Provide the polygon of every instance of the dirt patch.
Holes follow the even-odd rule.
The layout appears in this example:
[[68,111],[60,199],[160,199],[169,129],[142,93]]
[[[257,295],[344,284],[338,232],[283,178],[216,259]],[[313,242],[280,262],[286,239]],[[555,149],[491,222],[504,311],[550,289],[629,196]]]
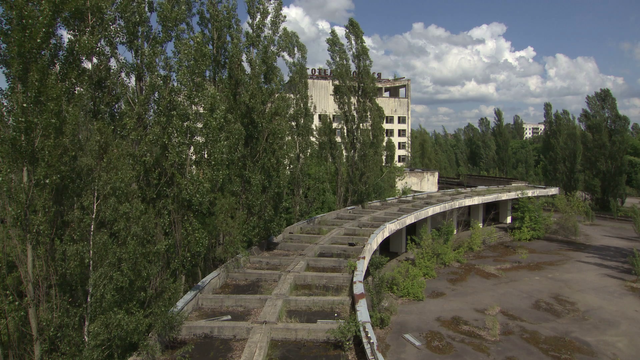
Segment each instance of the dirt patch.
[[318,342],[300,341],[274,341],[276,340],[270,342],[269,348],[266,360],[296,360],[300,359],[317,360],[345,360],[349,359],[349,356],[341,351],[335,344],[331,343]]
[[640,284],[637,283],[637,280],[633,280],[635,281],[628,281],[625,283],[625,287],[630,291],[634,293],[636,293],[640,292]]
[[519,271],[523,270],[532,271],[540,271],[545,269],[545,267],[564,265],[568,260],[556,260],[554,261],[531,262],[529,263],[519,262],[497,266],[496,268],[500,270],[505,272],[512,271]]
[[553,336],[547,336],[543,335],[537,331],[524,328],[522,328],[520,332],[520,336],[523,340],[536,348],[549,358],[561,360],[570,359],[575,359],[575,355],[578,354],[593,357],[597,355],[592,349],[573,340],[565,337]]
[[332,267],[312,266],[306,266],[308,267],[304,270],[307,272],[328,273],[346,273],[347,271],[348,270],[344,267]]
[[487,266],[480,267],[476,265],[467,263],[459,266],[456,270],[448,274],[454,276],[446,279],[450,284],[455,285],[466,281],[471,274],[474,274],[485,279],[499,278],[501,276],[496,273],[489,271]]
[[346,296],[349,291],[349,285],[328,285],[306,284],[294,284],[290,292],[290,296]]
[[173,351],[171,355],[166,355],[163,359],[179,360],[186,359],[199,360],[212,359],[216,360],[239,359],[248,340],[225,339],[204,337],[205,338],[197,338],[186,340],[186,344],[182,345],[180,348]]
[[478,327],[473,325],[468,321],[459,316],[454,316],[448,320],[441,317],[437,318],[437,320],[441,326],[455,333],[471,338],[491,341],[495,341],[499,340],[500,325],[495,317],[488,316],[486,320],[486,324],[484,328]]
[[224,308],[200,308],[193,311],[188,315],[187,321],[194,321],[210,319],[227,315],[231,316],[231,321],[251,321],[256,320],[259,316],[263,308],[249,309],[238,307],[226,307]]
[[277,281],[254,280],[228,280],[219,288],[213,291],[214,294],[222,294],[245,295],[269,295],[275,288],[277,284]]
[[332,258],[347,259],[351,259],[357,257],[358,255],[357,253],[337,252],[321,251],[316,254],[316,257],[323,258]]
[[303,310],[296,310],[292,309],[290,310],[286,310],[282,322],[299,323],[317,323],[318,320],[344,320],[348,314],[341,310],[327,309],[323,309],[311,310],[307,309]]
[[490,355],[490,350],[489,346],[485,343],[480,341],[475,341],[464,337],[458,336],[451,336],[450,334],[449,338],[454,341],[465,345],[469,347],[473,350],[477,352],[485,355],[489,357]]
[[576,303],[558,295],[552,297],[554,302],[547,301],[543,299],[536,300],[533,304],[533,308],[539,311],[546,312],[558,318],[575,317],[580,315],[581,311],[578,307]]
[[268,257],[291,257],[301,255],[304,253],[300,251],[294,251],[280,250],[276,249],[274,250],[265,251],[259,256]]
[[426,333],[420,335],[425,339],[425,347],[430,351],[436,354],[443,355],[447,355],[452,353],[455,351],[455,347],[449,342],[441,332],[431,330]]
[[512,321],[527,323],[529,323],[530,322],[512,313],[507,310],[503,309],[501,309],[500,312],[501,315]]
[[284,270],[286,267],[286,265],[273,264],[259,263],[250,263],[245,265],[245,269],[256,270],[280,271]]
[[435,291],[432,291],[428,294],[426,296],[427,298],[432,299],[437,299],[446,296],[447,294],[443,292],[434,290]]

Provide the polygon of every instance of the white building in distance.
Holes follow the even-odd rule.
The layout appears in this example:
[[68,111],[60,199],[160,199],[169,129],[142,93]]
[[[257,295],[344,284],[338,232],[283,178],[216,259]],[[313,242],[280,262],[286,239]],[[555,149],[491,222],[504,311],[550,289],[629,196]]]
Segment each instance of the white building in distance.
[[533,124],[527,123],[523,123],[524,129],[524,139],[526,139],[539,135],[543,133],[545,127],[544,123]]
[[[377,101],[384,111],[385,115],[384,125],[386,137],[393,140],[396,150],[396,163],[401,166],[405,165],[408,155],[408,150],[411,128],[411,84],[409,79],[382,79],[379,72],[377,78],[378,95]],[[320,123],[320,115],[327,115],[333,120],[334,126],[338,126],[340,122],[340,116],[338,108],[333,99],[333,80],[327,69],[312,69],[309,78],[309,85],[310,105],[314,112],[314,127],[318,127]],[[338,137],[340,129],[336,129]]]

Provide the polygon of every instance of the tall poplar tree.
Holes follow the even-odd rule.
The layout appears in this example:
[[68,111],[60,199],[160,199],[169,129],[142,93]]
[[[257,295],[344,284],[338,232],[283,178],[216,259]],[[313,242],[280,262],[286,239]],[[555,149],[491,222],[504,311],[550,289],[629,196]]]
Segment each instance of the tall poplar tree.
[[372,63],[364,37],[364,33],[355,19],[351,18],[345,26],[345,35],[346,43],[342,42],[334,28],[327,40],[329,57],[326,65],[334,71],[334,100],[340,112],[342,123],[341,142],[344,149],[347,175],[346,180],[345,204],[360,204],[380,196],[385,192],[383,176],[396,176],[384,171],[383,166],[384,143],[383,110],[376,102],[377,92],[376,81],[372,71]]
[[582,137],[582,144],[584,149],[592,149],[582,155],[584,174],[584,189],[592,198],[597,207],[604,210],[610,210],[613,201],[619,202],[626,198],[625,177],[627,169],[627,161],[625,157],[629,144],[629,131],[630,121],[628,117],[619,113],[617,106],[617,101],[609,89],[602,89],[586,98],[587,109],[583,109],[578,120],[583,128]]

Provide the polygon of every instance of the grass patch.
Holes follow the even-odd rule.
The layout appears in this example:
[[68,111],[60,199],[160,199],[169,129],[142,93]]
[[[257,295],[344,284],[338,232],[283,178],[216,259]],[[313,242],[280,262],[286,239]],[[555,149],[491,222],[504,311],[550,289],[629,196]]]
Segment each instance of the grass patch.
[[455,351],[455,347],[449,342],[441,332],[431,330],[427,332],[420,335],[425,339],[425,347],[430,351],[436,354],[441,355],[447,355],[451,354]]

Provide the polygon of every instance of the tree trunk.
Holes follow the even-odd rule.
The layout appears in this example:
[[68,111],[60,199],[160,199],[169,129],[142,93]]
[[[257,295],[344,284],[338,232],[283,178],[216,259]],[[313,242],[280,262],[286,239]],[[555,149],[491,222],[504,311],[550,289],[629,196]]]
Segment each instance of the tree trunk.
[[[33,348],[34,360],[40,360],[42,356],[41,353],[41,344],[38,329],[38,318],[34,288],[33,259],[33,251],[30,236],[29,238],[28,229],[25,232],[26,239],[27,261],[27,266],[26,287],[28,306],[28,316],[33,338]],[[28,171],[26,165],[23,169],[23,185],[26,191],[28,180]],[[27,219],[26,223],[28,224],[28,209],[25,208],[25,215]]]
[[89,241],[89,271],[88,290],[86,304],[85,320],[84,322],[83,333],[85,344],[85,346],[88,345],[89,340],[89,336],[88,332],[90,321],[90,310],[91,304],[92,286],[93,264],[93,238],[95,226],[95,221],[98,203],[97,198],[97,185],[94,189],[93,204],[93,210],[91,218],[90,234]]

